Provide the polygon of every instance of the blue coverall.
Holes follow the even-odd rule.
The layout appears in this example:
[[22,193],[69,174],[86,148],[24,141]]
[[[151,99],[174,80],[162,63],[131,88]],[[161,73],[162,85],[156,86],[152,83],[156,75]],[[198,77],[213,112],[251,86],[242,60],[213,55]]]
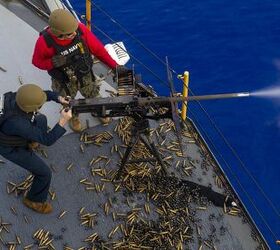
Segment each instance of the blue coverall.
[[[51,180],[51,171],[47,164],[31,150],[26,147],[22,147],[4,146],[0,144],[0,154],[5,158],[25,169],[29,171],[35,176],[30,190],[27,195],[28,199],[35,202],[46,202]],[[48,132],[47,119],[45,115],[39,114],[35,116],[34,123],[21,116],[14,116],[7,119],[3,124],[1,130],[4,133],[8,135],[16,135],[33,142],[37,142],[43,145],[49,146],[55,143],[66,131],[66,130],[57,123],[52,130]],[[45,91],[47,97],[47,101],[54,101],[59,102],[57,93],[50,91]]]

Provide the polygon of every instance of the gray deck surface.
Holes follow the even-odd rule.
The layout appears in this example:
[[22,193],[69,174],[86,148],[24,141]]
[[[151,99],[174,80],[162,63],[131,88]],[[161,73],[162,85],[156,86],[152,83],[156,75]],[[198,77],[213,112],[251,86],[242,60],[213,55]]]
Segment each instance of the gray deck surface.
[[[8,0],[10,1],[4,0],[0,0],[0,4],[4,6],[12,12],[16,14],[16,16],[20,18],[30,25],[31,26],[38,30],[39,30],[46,26],[46,20],[44,20],[39,16],[29,9],[24,6],[21,1],[17,0]],[[36,1],[37,3],[40,8],[45,9],[41,1]]]
[[[26,208],[21,202],[23,193],[20,183],[30,174],[3,158],[4,163],[0,164],[0,249],[10,249],[17,241],[16,249],[21,249],[30,244],[34,245],[29,249],[38,249],[38,239],[32,235],[37,231],[42,229],[50,234],[46,237],[45,243],[50,240],[55,249],[67,249],[66,246],[77,249],[95,246],[98,249],[146,249],[142,247],[134,248],[128,247],[133,237],[126,236],[125,247],[113,248],[117,242],[124,238],[124,232],[119,227],[113,234],[112,230],[121,224],[127,227],[134,236],[132,225],[136,227],[141,220],[148,221],[162,222],[161,209],[157,200],[151,198],[147,201],[147,194],[138,190],[128,191],[132,184],[138,186],[141,180],[135,181],[134,177],[128,176],[123,186],[107,180],[112,177],[109,170],[116,171],[121,157],[114,149],[118,148],[123,153],[125,149],[121,140],[114,130],[120,121],[116,120],[108,126],[98,125],[97,121],[87,115],[83,120],[88,119],[91,126],[96,125],[85,132],[92,134],[97,134],[108,131],[115,136],[101,146],[91,144],[86,146],[80,139],[80,134],[69,133],[58,141],[53,146],[43,149],[48,155],[42,154],[43,159],[52,167],[53,177],[50,191],[55,193],[56,197],[51,201],[55,211],[49,215],[40,215]],[[247,221],[250,221],[243,210],[238,217],[223,213],[223,209],[206,202],[206,210],[200,210],[198,206],[205,206],[195,202],[191,202],[186,205],[192,214],[195,222],[181,223],[178,227],[191,227],[186,231],[192,238],[191,242],[185,240],[183,249],[217,249],[225,250],[230,249],[236,250],[267,249],[263,244],[261,237]],[[44,25],[33,26],[33,21],[28,25],[4,7],[8,5],[9,9],[18,8],[23,8],[18,1],[6,1],[0,0],[0,12],[1,18],[0,27],[6,37],[0,35],[0,44],[6,44],[7,49],[1,51],[0,64],[8,72],[0,72],[1,92],[15,90],[20,86],[19,75],[24,82],[40,82],[44,88],[49,88],[50,80],[46,73],[39,70],[31,65],[31,54],[39,31]],[[208,157],[209,152],[201,147],[199,136],[190,128],[184,137],[184,158],[177,156],[175,151],[166,150],[168,146],[176,148],[176,138],[172,129],[168,132],[168,125],[160,126],[160,123],[151,122],[151,128],[158,128],[158,135],[155,131],[152,137],[158,148],[164,157],[172,156],[172,160],[165,160],[169,163],[168,176],[176,176],[181,179],[186,179],[207,186],[211,185],[214,190],[222,193],[229,192],[226,182],[222,185],[217,176],[223,176],[221,172],[214,161]],[[51,127],[58,119],[59,105],[51,104],[42,111],[48,116]],[[109,82],[111,78],[107,75],[107,69],[96,63],[95,68],[99,76]],[[87,224],[81,225],[81,217],[86,218],[86,213],[95,214],[92,229]],[[126,215],[134,211],[136,220],[131,223],[125,223]],[[86,238],[94,233],[98,233],[98,238],[91,244],[85,242]],[[108,84],[102,81],[102,95],[108,95],[106,89],[114,90]],[[171,247],[167,244],[153,249],[176,249],[176,246]],[[106,156],[95,164],[90,165],[91,159],[98,160],[101,156]],[[178,242],[178,233],[168,236]],[[183,169],[183,163],[188,168],[186,176]],[[113,220],[113,214],[124,213],[125,218],[119,214]],[[139,167],[136,172],[140,174],[144,166]],[[162,146],[163,138],[162,134],[168,138]],[[58,219],[63,211],[67,211],[62,218]],[[166,186],[165,191],[171,190],[171,186]],[[4,227],[3,221],[11,224]],[[17,235],[22,243],[18,245]],[[14,34],[21,38],[16,41]],[[156,167],[149,165],[151,171]],[[10,51],[9,46],[17,49]],[[184,215],[182,220],[189,220]],[[149,206],[152,212],[146,211]],[[104,191],[98,190],[104,186]],[[39,18],[33,15],[34,20]],[[14,29],[14,33],[8,32]],[[157,232],[157,235],[165,232]]]
[[[117,170],[120,157],[118,152],[111,153],[112,147],[117,144],[123,154],[125,149],[119,146],[123,144],[117,135],[108,142],[102,146],[90,145],[86,146],[79,141],[80,135],[76,134],[69,134],[61,139],[54,145],[44,149],[47,153],[46,161],[53,167],[53,178],[50,191],[56,193],[56,197],[52,202],[55,211],[50,215],[43,215],[37,214],[24,207],[21,202],[22,194],[17,197],[14,191],[10,195],[6,191],[7,185],[11,192],[13,186],[8,181],[18,184],[28,176],[27,172],[11,163],[1,164],[1,180],[0,187],[2,204],[0,210],[3,221],[11,223],[9,227],[10,233],[5,232],[1,234],[6,243],[16,241],[15,235],[19,236],[24,246],[36,242],[31,236],[40,228],[50,232],[54,240],[53,244],[57,250],[66,244],[74,249],[84,246],[89,246],[84,241],[88,236],[96,232],[104,242],[111,242],[123,237],[119,230],[110,240],[107,235],[119,224],[125,222],[121,219],[113,221],[112,212],[128,214],[134,208],[141,208],[139,215],[146,220],[155,220],[159,218],[159,214],[155,212],[156,204],[152,199],[148,202],[145,193],[134,192],[127,195],[126,188],[121,186],[117,193],[113,190],[119,184],[100,179],[110,179],[110,175],[99,176],[98,174],[92,176],[92,169],[105,169],[108,175],[109,170]],[[197,211],[195,217],[198,222],[189,225],[194,229],[193,242],[189,243],[184,249],[198,249],[201,243],[212,238],[214,240],[210,244],[220,249],[256,249],[259,243],[251,238],[251,229],[249,224],[242,222],[242,217],[224,214],[223,209],[209,204],[206,210],[200,210],[196,207],[203,206],[192,202],[188,207],[190,211]],[[190,160],[195,164],[190,172],[190,176],[183,175],[183,158],[177,156],[173,153],[167,152],[165,156],[173,155],[173,160],[168,169],[170,177],[171,172],[180,178],[184,178],[207,186],[211,183],[214,190],[222,192],[222,188],[217,187],[211,165],[203,159],[199,147],[193,143],[188,144],[193,138],[184,137],[185,153],[188,157],[186,165],[192,167]],[[84,213],[96,213],[95,220],[98,223],[91,228],[81,225],[79,212],[82,207],[85,207]],[[118,120],[108,126],[98,126],[89,130],[88,134],[96,134],[107,131],[112,132],[118,122]],[[104,155],[110,159],[110,163],[105,167],[106,159],[90,166],[90,161]],[[169,132],[167,141],[162,148],[170,146],[175,139],[173,132]],[[96,190],[86,190],[86,187],[96,187],[95,183],[101,186],[105,184],[104,190],[100,192]],[[144,207],[145,203],[150,205],[152,211],[150,215],[146,213]],[[110,204],[109,215],[105,214],[104,209],[105,203]],[[57,219],[62,211],[68,211],[61,219]],[[196,225],[200,226],[201,236],[196,233]],[[86,178],[87,184],[79,183]],[[84,146],[84,154],[81,150],[80,145]],[[178,160],[182,163],[175,167]],[[154,135],[154,141],[159,140]],[[17,210],[15,214],[11,207]],[[130,206],[126,203],[128,198]],[[28,223],[24,220],[26,215]],[[211,231],[214,236],[210,237]]]

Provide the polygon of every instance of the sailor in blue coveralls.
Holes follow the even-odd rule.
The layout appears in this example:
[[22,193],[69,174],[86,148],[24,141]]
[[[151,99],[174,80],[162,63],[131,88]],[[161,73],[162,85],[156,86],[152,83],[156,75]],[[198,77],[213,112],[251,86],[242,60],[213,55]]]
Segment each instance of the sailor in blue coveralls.
[[43,91],[39,86],[32,84],[27,84],[20,87],[16,93],[9,92],[4,95],[4,102],[3,113],[0,117],[0,154],[5,158],[25,169],[29,171],[35,176],[30,190],[24,198],[23,203],[28,207],[40,213],[49,213],[53,210],[50,203],[46,202],[51,180],[51,170],[47,165],[29,146],[37,142],[38,143],[49,146],[55,143],[66,131],[64,127],[67,122],[71,119],[72,115],[71,110],[62,110],[58,123],[49,131],[48,129],[46,116],[37,112],[46,101],[54,101],[63,104],[68,104],[67,100],[56,93],[51,91]]

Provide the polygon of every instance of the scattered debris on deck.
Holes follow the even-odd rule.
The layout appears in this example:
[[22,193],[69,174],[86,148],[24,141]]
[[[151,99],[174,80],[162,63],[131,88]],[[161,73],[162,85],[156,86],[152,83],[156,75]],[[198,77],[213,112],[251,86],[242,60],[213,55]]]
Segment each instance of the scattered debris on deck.
[[[232,228],[228,228],[228,220],[238,220],[249,232],[253,229],[247,223],[248,219],[241,208],[217,208],[209,201],[196,192],[181,184],[180,179],[187,179],[213,188],[218,191],[230,194],[227,184],[198,135],[190,125],[182,131],[184,150],[182,154],[175,135],[173,122],[169,120],[164,120],[159,123],[153,122],[154,128],[150,129],[150,136],[157,146],[168,172],[167,176],[162,174],[162,167],[156,163],[132,163],[126,164],[119,181],[114,179],[131,136],[130,128],[133,121],[129,118],[123,118],[107,126],[100,126],[84,131],[81,135],[71,134],[64,137],[55,146],[48,148],[41,148],[37,151],[50,165],[53,172],[52,186],[49,193],[49,197],[54,206],[54,213],[48,216],[38,215],[22,206],[21,198],[28,191],[33,177],[29,175],[20,181],[14,176],[10,174],[10,179],[6,181],[6,191],[8,196],[2,195],[2,200],[8,203],[9,199],[14,196],[13,205],[9,209],[11,222],[7,221],[5,215],[9,212],[1,213],[0,228],[0,249],[44,249],[76,249],[80,250],[93,249],[203,249],[227,249],[234,244],[239,249],[243,249],[241,240],[237,236],[233,236]],[[149,151],[142,143],[138,143],[130,158],[151,158]],[[256,249],[267,249],[256,232],[251,232]],[[28,227],[30,231],[25,231],[22,226],[24,222]],[[213,183],[207,183],[210,177]],[[3,168],[2,173],[8,170]],[[23,219],[18,218],[23,215]]]

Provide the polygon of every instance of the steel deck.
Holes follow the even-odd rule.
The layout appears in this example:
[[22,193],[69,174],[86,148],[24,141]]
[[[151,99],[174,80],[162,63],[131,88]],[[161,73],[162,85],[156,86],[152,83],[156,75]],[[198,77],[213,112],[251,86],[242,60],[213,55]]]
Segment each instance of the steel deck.
[[[163,221],[161,213],[162,209],[156,199],[147,199],[147,193],[138,190],[128,191],[132,182],[137,186],[141,181],[134,183],[132,176],[126,177],[130,182],[123,185],[109,181],[113,171],[118,170],[118,164],[125,149],[124,144],[115,130],[120,121],[116,120],[107,126],[99,125],[98,121],[89,116],[84,116],[83,121],[88,120],[91,126],[85,132],[95,135],[109,131],[114,137],[108,137],[108,142],[98,145],[92,144],[88,145],[80,140],[82,135],[69,133],[59,140],[51,147],[42,147],[41,155],[51,167],[53,172],[50,197],[55,211],[49,215],[40,215],[26,208],[21,202],[23,193],[28,182],[22,183],[29,174],[22,169],[4,159],[0,166],[0,196],[1,204],[0,209],[0,249],[8,249],[15,245],[17,249],[21,249],[30,244],[34,245],[28,249],[38,249],[39,238],[45,237],[45,244],[50,242],[56,249],[89,249],[94,246],[98,249],[133,249],[132,245],[128,248],[129,242],[133,242],[132,236],[125,236],[123,229],[127,216],[134,212],[137,219],[131,223],[127,223],[127,228],[133,236],[132,226],[138,227],[140,221],[154,221],[153,225]],[[5,50],[1,52],[0,64],[7,72],[0,71],[1,92],[17,89],[21,83],[36,82],[46,89],[50,88],[50,80],[47,74],[37,69],[31,65],[31,55],[38,33],[46,24],[42,18],[22,5],[20,1],[6,1],[0,0],[1,29],[0,42],[5,45]],[[190,229],[186,230],[193,239],[189,241],[184,241],[184,249],[245,249],[269,249],[244,209],[237,217],[224,213],[222,208],[216,207],[210,203],[202,204],[192,201],[187,206],[193,214],[194,222],[188,222],[185,226],[189,225]],[[159,123],[151,122],[151,127],[154,131],[152,138],[165,157],[172,156],[172,160],[165,159],[169,166],[167,175],[192,181],[205,186],[211,186],[213,190],[235,196],[218,165],[211,156],[202,139],[190,122],[183,138],[185,158],[177,156],[175,151],[169,151],[176,146],[176,138],[170,122],[161,120]],[[106,90],[115,90],[108,83],[112,83],[111,77],[107,75],[107,69],[98,63],[94,66],[96,72],[102,83],[102,96],[109,95]],[[50,126],[54,125],[58,119],[59,106],[55,104],[50,104],[41,111],[49,118]],[[126,238],[125,248],[117,247],[116,242]],[[94,218],[92,228],[85,222],[90,216]],[[175,239],[174,246],[166,245],[166,249],[176,249]],[[148,165],[149,171],[153,171],[156,167]],[[143,169],[141,165],[136,172],[140,173]],[[99,235],[93,242],[94,233]],[[165,249],[160,246],[153,249]],[[165,191],[171,189],[168,185]],[[176,236],[170,235],[171,240]],[[162,143],[166,136],[166,142]],[[45,236],[46,231],[50,233]],[[187,166],[188,170],[184,171]]]

